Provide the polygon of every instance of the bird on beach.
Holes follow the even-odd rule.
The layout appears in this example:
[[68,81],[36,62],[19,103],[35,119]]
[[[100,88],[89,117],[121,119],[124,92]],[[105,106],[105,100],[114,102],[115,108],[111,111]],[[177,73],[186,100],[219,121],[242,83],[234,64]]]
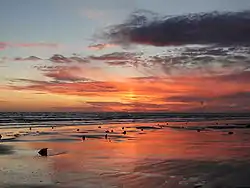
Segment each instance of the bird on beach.
[[124,127],[121,128],[124,130]]
[[107,130],[106,129],[105,133],[109,133],[111,131]]
[[79,131],[79,129],[76,130]]
[[227,133],[230,135],[234,134],[234,132],[230,131]]
[[47,148],[43,148],[39,151],[37,152],[42,156],[47,156],[48,154],[47,150],[49,149]]
[[105,133],[105,139],[109,138],[108,137],[107,133],[106,135]]
[[101,126],[98,126],[98,128],[101,128]]
[[53,125],[51,128],[54,129]]
[[29,129],[30,130],[32,130],[31,126]]
[[82,136],[82,141],[83,141],[87,138],[85,136]]
[[113,129],[111,131],[113,134]]
[[126,133],[126,131],[123,131],[124,136]]

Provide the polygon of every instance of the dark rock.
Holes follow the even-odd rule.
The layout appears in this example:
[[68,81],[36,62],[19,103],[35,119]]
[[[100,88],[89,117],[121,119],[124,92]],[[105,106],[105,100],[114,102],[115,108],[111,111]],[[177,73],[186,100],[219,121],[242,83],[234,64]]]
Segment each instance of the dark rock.
[[48,154],[47,149],[48,151],[48,148],[45,148],[41,149],[38,153],[42,156],[47,156]]

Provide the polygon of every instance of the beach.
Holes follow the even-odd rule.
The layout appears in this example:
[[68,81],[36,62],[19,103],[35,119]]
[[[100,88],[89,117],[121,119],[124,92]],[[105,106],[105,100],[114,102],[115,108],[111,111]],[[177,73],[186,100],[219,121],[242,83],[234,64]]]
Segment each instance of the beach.
[[[250,130],[247,123],[248,119],[244,118],[243,120],[224,120],[223,123],[217,120],[201,121],[170,121],[148,122],[108,123],[85,125],[63,125],[47,126],[23,125],[18,127],[11,124],[1,127],[2,139],[0,145],[0,187],[5,188],[35,187],[40,188],[46,187],[65,188],[93,188],[97,187],[146,188],[156,187],[177,188],[223,188],[250,187],[250,180],[248,176],[250,172]],[[39,156],[38,151],[43,148],[48,148],[48,156]]]

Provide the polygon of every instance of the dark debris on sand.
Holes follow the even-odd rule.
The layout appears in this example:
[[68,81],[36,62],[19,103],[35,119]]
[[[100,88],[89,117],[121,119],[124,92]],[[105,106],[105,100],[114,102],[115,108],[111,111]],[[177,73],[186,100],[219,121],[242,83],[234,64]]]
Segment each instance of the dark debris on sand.
[[160,129],[160,127],[148,126],[137,126],[136,129],[142,129],[140,130],[145,129],[145,130],[148,129]]

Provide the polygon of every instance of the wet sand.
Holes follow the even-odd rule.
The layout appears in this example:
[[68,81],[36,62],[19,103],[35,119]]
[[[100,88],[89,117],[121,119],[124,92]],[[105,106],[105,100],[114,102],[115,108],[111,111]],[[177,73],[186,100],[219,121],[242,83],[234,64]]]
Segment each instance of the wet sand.
[[[207,126],[199,132],[196,131],[197,127],[201,127],[205,124],[188,122],[171,124],[161,123],[143,123],[98,125],[84,126],[78,126],[44,127],[12,129],[1,129],[2,139],[0,146],[0,188],[15,188],[28,187],[39,188],[47,187],[62,188],[94,188],[98,187],[141,188],[165,187],[170,188],[192,188],[196,187],[213,188],[223,188],[250,187],[250,181],[249,177],[250,171],[250,129],[244,127],[234,128],[213,129]],[[48,148],[48,157],[39,156],[38,151],[43,148]],[[227,131],[234,131],[230,136]],[[216,124],[209,122],[210,126]],[[85,141],[81,137],[85,135]],[[124,130],[127,134],[122,134]]]

